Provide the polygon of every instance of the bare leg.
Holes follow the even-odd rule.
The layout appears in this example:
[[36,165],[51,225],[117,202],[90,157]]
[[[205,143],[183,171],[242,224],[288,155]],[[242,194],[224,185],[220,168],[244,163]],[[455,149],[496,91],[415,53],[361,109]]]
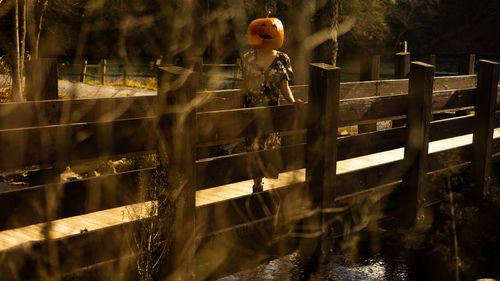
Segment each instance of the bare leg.
[[263,191],[263,187],[262,178],[255,178],[254,181],[253,189],[253,193],[261,192]]

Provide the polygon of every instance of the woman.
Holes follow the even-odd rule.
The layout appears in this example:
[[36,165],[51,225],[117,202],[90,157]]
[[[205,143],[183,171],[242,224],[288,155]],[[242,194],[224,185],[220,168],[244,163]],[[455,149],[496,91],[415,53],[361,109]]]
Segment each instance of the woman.
[[[283,35],[281,37],[281,43],[266,44],[267,40],[275,39],[267,34],[262,35],[262,33],[272,33],[274,32],[257,31],[258,43],[251,39],[251,26],[256,20],[249,25],[249,40],[254,49],[244,54],[242,59],[243,69],[243,79],[240,91],[240,106],[246,108],[261,106],[275,106],[279,105],[279,96],[280,92],[289,103],[296,104],[303,104],[302,100],[294,98],[289,86],[293,73],[288,55],[277,50],[282,45]],[[246,145],[247,151],[254,151],[279,147],[281,141],[278,133],[273,133],[252,138],[246,138]],[[281,23],[278,19],[267,19],[270,26],[266,26],[258,21],[259,27],[265,27],[267,31],[271,28],[279,29],[281,24],[281,35],[283,30]],[[254,178],[253,193],[259,192],[263,191],[263,185],[262,178]]]

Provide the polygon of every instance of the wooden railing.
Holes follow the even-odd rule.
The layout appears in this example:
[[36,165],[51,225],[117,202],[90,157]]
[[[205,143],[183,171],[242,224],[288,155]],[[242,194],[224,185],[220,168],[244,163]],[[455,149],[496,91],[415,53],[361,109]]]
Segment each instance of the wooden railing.
[[[157,215],[74,235],[19,245],[0,252],[0,276],[6,280],[35,280],[47,272],[66,279],[93,280],[115,278],[118,271],[131,280],[137,279],[136,261],[144,256],[144,249],[136,242],[137,234],[157,218],[165,218],[167,232],[160,232],[162,240],[169,240],[170,253],[161,259],[159,275],[175,272],[185,281],[195,275],[197,280],[214,278],[287,253],[301,247],[316,248],[338,206],[348,206],[349,198],[377,194],[404,194],[391,199],[385,210],[396,204],[406,208],[391,208],[407,226],[420,221],[423,207],[433,202],[424,196],[424,182],[458,167],[474,171],[473,183],[480,195],[487,194],[491,162],[500,159],[500,140],[492,137],[493,128],[500,127],[499,113],[494,110],[498,95],[498,64],[481,60],[476,84],[476,76],[434,77],[434,67],[423,63],[412,63],[408,79],[344,83],[340,83],[340,69],[320,64],[311,65],[311,86],[293,86],[294,94],[309,102],[304,106],[284,105],[272,107],[238,109],[236,91],[196,92],[200,80],[199,72],[177,67],[159,68],[159,96],[76,100],[63,100],[0,104],[0,170],[4,172],[49,168],[59,169],[87,161],[105,160],[142,155],[158,155],[157,165],[109,175],[64,182],[48,177],[43,184],[0,193],[0,230],[4,231],[111,208],[159,199],[145,196],[144,191],[155,187],[164,192],[169,204],[158,203]],[[195,191],[221,185],[304,168],[306,172],[306,181],[271,190],[195,207]],[[206,158],[197,156],[196,148],[276,132],[304,132],[306,142],[300,141],[275,149]],[[335,170],[339,161],[403,147],[405,151],[404,158],[339,174]],[[343,137],[337,136],[337,127],[370,123],[379,120],[397,119],[406,116],[408,126]],[[429,142],[473,133],[473,144],[428,154]],[[433,121],[432,113],[473,108],[476,114]],[[186,82],[176,86],[177,80]]]
[[[65,72],[61,71],[59,75],[77,77],[78,82],[85,82],[89,78],[97,79],[100,84],[105,84],[107,77],[119,77],[123,85],[127,85],[130,77],[137,78],[152,78],[156,79],[156,74],[147,74],[134,72],[130,71],[135,68],[144,69],[148,69],[153,72],[156,67],[160,66],[160,64],[155,62],[151,62],[148,64],[134,64],[130,63],[126,60],[122,62],[115,63],[117,62],[109,63],[106,59],[102,59],[98,64],[88,64],[87,60],[83,60],[80,64],[73,64],[63,63],[58,66],[61,67],[68,67],[74,70],[71,72]],[[231,68],[233,73],[231,76],[227,75],[209,75],[210,80],[232,81],[232,88],[236,88],[237,82],[241,80],[241,69],[240,60],[238,58],[236,63],[230,64],[218,63],[220,64],[208,63],[203,64],[203,68]],[[111,74],[108,69],[110,67],[120,67],[120,72],[115,71]],[[90,68],[97,69],[96,74],[92,74],[89,70]]]

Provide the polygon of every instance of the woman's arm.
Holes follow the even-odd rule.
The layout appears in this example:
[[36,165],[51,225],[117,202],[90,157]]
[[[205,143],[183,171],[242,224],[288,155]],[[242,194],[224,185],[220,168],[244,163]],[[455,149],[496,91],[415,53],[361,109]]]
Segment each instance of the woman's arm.
[[247,80],[246,75],[243,75],[242,80],[242,82],[240,90],[240,97],[239,104],[241,108],[245,105],[244,104],[245,98],[248,92],[247,84]]
[[295,99],[293,95],[289,86],[288,80],[284,79],[280,82],[280,90],[285,99],[290,103],[295,104],[295,103],[299,104],[303,104],[304,102],[300,99]]

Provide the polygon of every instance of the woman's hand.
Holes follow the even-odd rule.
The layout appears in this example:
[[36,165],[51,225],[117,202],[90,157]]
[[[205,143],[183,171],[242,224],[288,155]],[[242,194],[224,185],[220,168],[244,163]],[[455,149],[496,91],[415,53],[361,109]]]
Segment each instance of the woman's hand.
[[300,107],[302,107],[305,103],[304,101],[298,98],[292,103],[299,106]]

